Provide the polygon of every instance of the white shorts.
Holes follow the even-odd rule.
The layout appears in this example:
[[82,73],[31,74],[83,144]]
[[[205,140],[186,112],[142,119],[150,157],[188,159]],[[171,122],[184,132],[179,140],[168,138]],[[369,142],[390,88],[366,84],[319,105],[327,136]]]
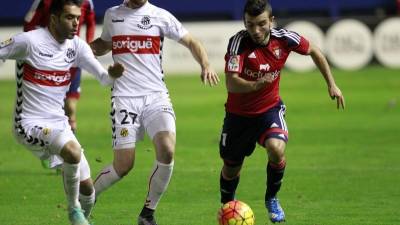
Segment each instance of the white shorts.
[[146,96],[130,97],[124,97],[116,96],[112,97],[112,108],[110,113],[112,122],[113,142],[113,149],[119,149],[134,148],[136,142],[142,140],[144,136],[145,131],[151,139],[160,131],[167,131],[176,133],[175,119],[175,115],[169,95],[166,93],[154,93]]
[[[29,150],[37,157],[42,160],[46,159],[50,160],[50,167],[53,168],[59,167],[63,163],[63,159],[59,155],[62,149],[67,142],[72,141],[79,143],[72,131],[70,126],[67,120],[63,121],[28,121],[21,121],[15,124],[14,134],[18,142],[25,146]],[[80,180],[82,181],[90,178],[90,168],[82,150],[82,154],[80,164]]]

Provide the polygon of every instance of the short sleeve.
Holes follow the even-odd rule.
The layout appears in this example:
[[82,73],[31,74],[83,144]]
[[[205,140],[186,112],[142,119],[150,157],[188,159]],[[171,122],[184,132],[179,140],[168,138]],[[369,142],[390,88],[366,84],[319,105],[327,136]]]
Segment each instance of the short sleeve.
[[110,19],[111,19],[109,14],[109,10],[107,10],[105,14],[103,24],[103,28],[101,36],[101,39],[105,41],[110,42],[112,41],[112,37],[109,30],[111,23],[110,24]]
[[29,36],[25,33],[21,33],[21,34],[16,35],[4,41],[0,42],[0,59],[6,60],[7,59],[25,59],[27,56],[29,52],[30,42]]
[[244,46],[244,41],[246,37],[247,33],[244,31],[242,31],[237,33],[237,34],[230,38],[229,43],[227,48],[227,52],[225,56],[225,72],[234,73],[241,73],[243,68],[244,56],[244,50],[243,52]]
[[300,41],[298,45],[292,50],[300,54],[305,55],[308,53],[309,47],[310,45],[308,40],[302,36],[300,36]]
[[307,39],[295,32],[281,28],[282,29],[273,29],[271,30],[271,34],[275,37],[285,41],[287,49],[290,51],[294,51],[300,54],[307,54],[309,47],[309,43]]
[[165,36],[173,40],[178,41],[184,37],[188,32],[178,20],[170,13],[166,11],[164,11],[164,14],[166,18],[166,22],[167,24],[162,28],[165,29],[163,32]]

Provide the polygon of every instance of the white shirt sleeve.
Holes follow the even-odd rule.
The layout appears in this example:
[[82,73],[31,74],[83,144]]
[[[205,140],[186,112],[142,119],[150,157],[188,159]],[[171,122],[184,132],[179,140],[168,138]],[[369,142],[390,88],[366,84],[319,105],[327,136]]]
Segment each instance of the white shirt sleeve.
[[101,36],[100,36],[102,40],[109,42],[113,41],[111,35],[109,31],[109,27],[111,26],[110,21],[111,20],[109,10],[107,10],[105,14],[103,24],[103,28]]
[[77,66],[85,70],[91,74],[95,76],[95,77],[102,85],[106,85],[110,86],[114,83],[114,79],[110,77],[108,73],[100,63],[95,57],[91,49],[87,43],[82,40],[79,39],[78,51],[78,55]]
[[188,32],[183,26],[172,14],[167,11],[165,11],[167,26],[164,27],[165,30],[163,31],[165,36],[173,40],[178,41],[184,37]]
[[30,41],[29,37],[26,33],[22,33],[17,35],[16,35],[9,39],[2,42],[0,42],[0,59],[4,60],[9,59],[24,59],[29,53]]

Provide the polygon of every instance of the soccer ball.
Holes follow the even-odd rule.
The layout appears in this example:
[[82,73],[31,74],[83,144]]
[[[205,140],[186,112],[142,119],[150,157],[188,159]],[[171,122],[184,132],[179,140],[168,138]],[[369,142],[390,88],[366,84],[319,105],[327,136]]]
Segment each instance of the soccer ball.
[[254,225],[255,219],[253,212],[249,206],[245,203],[240,201],[235,200],[229,202],[225,204],[219,209],[217,217],[219,224],[220,225]]

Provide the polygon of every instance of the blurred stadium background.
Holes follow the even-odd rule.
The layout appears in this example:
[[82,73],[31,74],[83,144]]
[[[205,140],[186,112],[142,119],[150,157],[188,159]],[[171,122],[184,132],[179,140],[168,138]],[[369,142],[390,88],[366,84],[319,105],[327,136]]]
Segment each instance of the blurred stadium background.
[[[273,13],[276,18],[277,26],[292,29],[305,36],[317,44],[327,55],[333,66],[343,69],[350,70],[360,69],[371,63],[378,63],[387,67],[394,68],[400,68],[400,18],[398,17],[400,10],[400,0],[331,0],[327,1],[315,0],[302,1],[288,0],[272,0]],[[223,57],[225,53],[227,41],[234,33],[243,28],[242,17],[242,10],[245,0],[204,0],[200,2],[193,0],[177,0],[173,1],[155,0],[151,2],[170,11],[183,22],[188,29],[203,42],[209,51],[211,62],[219,71],[223,71]],[[24,16],[31,5],[31,1],[25,1],[15,4],[11,1],[3,1],[0,11],[0,39],[7,39],[10,35],[20,32]],[[164,68],[167,73],[184,74],[196,72],[199,68],[189,55],[190,53],[178,44],[166,41],[164,56]],[[287,67],[295,71],[308,71],[314,68],[312,60],[293,54],[290,58]],[[112,0],[108,1],[94,1],[97,21],[99,25],[95,36],[100,36],[102,22],[104,13],[107,8],[121,3],[121,0]],[[0,67],[0,79],[11,75],[13,68],[13,63],[2,63]],[[101,58],[103,64],[109,64],[111,60],[110,56]]]
[[[347,109],[339,113],[328,97],[325,83],[308,58],[292,55],[282,76],[281,88],[283,98],[288,107],[287,121],[289,126],[291,138],[287,149],[288,167],[280,197],[288,218],[286,225],[400,225],[398,209],[400,198],[400,140],[400,0],[271,0],[277,26],[293,29],[316,43],[327,55],[337,81],[347,100]],[[219,134],[222,123],[226,93],[223,81],[224,54],[229,37],[243,28],[242,15],[244,0],[151,0],[149,1],[172,12],[207,48],[213,65],[219,72],[222,82],[218,87],[209,89],[201,85],[197,76],[199,69],[187,50],[174,42],[167,42],[164,52],[164,69],[177,116],[177,150],[174,177],[157,213],[161,225],[216,225],[216,213],[219,206],[218,180],[221,163],[218,153]],[[0,62],[0,157],[0,225],[67,224],[61,179],[53,171],[43,170],[38,160],[15,141],[11,133],[15,90],[14,75],[14,61]],[[100,87],[96,81],[86,80],[82,82],[83,94],[78,106],[78,138],[83,146],[92,169],[93,176],[112,159],[110,135],[109,108],[109,90]],[[147,139],[138,146],[136,169],[119,184],[103,195],[93,212],[96,225],[117,225],[132,224],[140,210],[145,195],[146,180],[151,168],[153,153],[151,142]],[[265,152],[259,148],[246,162],[237,196],[252,207],[256,217],[256,224],[269,224],[263,204],[263,194],[265,175]],[[21,31],[23,18],[33,1],[26,0],[15,2],[2,0],[0,10],[0,39],[4,40]],[[120,4],[122,0],[94,0],[98,25],[96,37],[100,34],[104,11],[109,7]],[[101,61],[106,65],[111,62],[110,57],[101,57]]]

